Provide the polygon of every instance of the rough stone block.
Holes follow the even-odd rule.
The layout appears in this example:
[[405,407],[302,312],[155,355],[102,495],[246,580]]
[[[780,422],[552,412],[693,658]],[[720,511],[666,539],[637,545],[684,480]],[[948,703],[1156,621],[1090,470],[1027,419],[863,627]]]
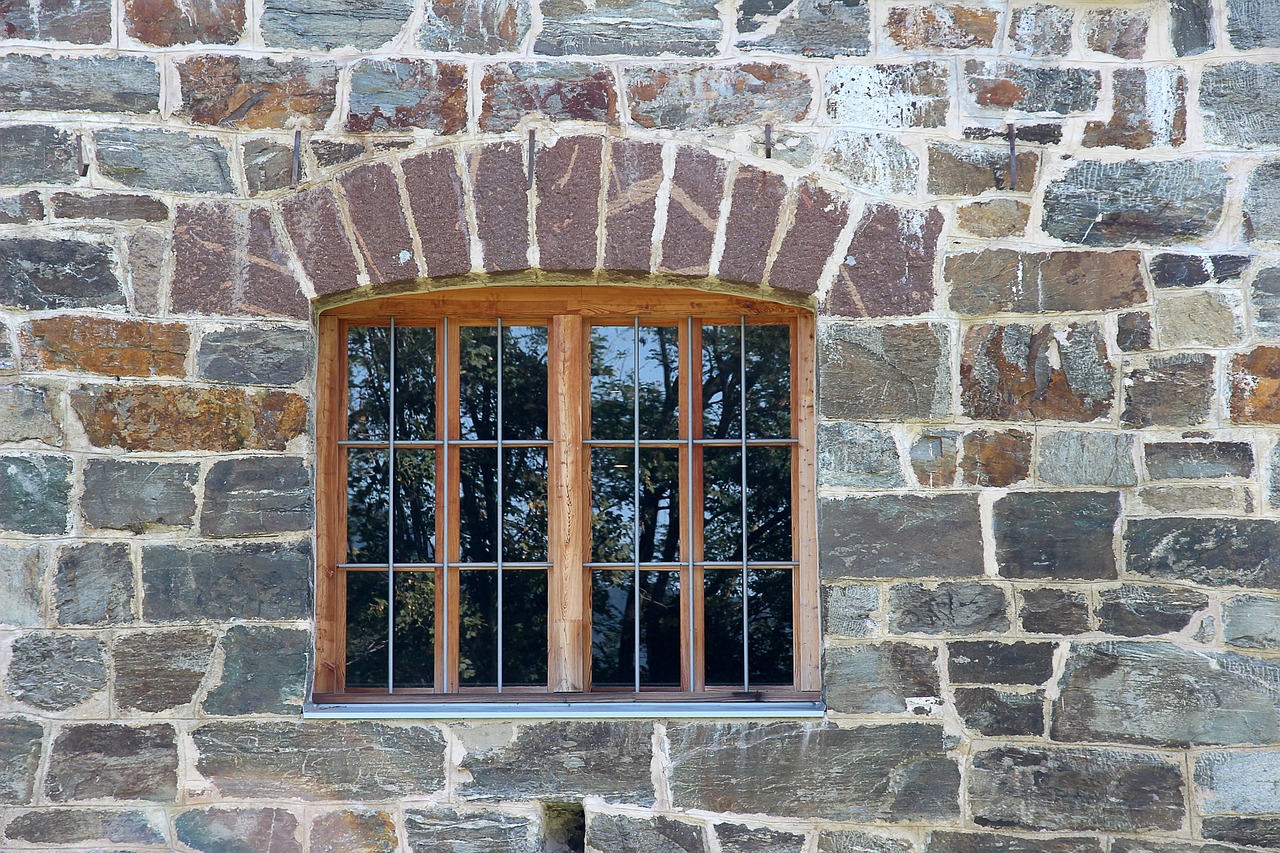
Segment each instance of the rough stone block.
[[122,634],[114,640],[111,651],[114,662],[113,699],[117,707],[126,713],[168,711],[190,703],[200,688],[209,666],[214,647],[214,635],[208,631],[197,629],[179,629]]
[[25,370],[68,371],[120,377],[186,376],[185,364],[190,344],[190,335],[185,325],[173,323],[155,323],[137,320],[120,320],[78,315],[62,315],[35,319],[21,332],[24,353],[22,361]]
[[616,124],[618,120],[617,99],[613,73],[603,65],[574,62],[513,62],[487,66],[481,82],[480,128],[492,131],[511,131],[529,114],[533,113],[553,121],[599,122]]
[[1248,752],[1208,752],[1200,754],[1195,760],[1194,773],[1197,795],[1196,799],[1197,811],[1204,815],[1236,814],[1241,815],[1265,815],[1275,813],[1277,807],[1273,787],[1266,780],[1275,780],[1280,772],[1280,753],[1273,751],[1252,751]]
[[910,460],[913,471],[920,485],[931,487],[946,487],[954,485],[957,472],[958,434],[950,431],[924,430],[912,444],[910,452]]
[[247,457],[216,462],[205,477],[205,498],[201,515],[201,528],[206,534],[220,537],[308,530],[312,522],[312,486],[310,473],[301,459],[284,457]]
[[1124,426],[1137,428],[1155,426],[1190,427],[1204,423],[1208,419],[1214,391],[1215,358],[1209,353],[1186,353],[1152,358],[1127,365],[1124,376],[1125,404],[1121,419]]
[[1090,121],[1086,126],[1082,141],[1086,147],[1100,147],[1115,146],[1133,149],[1181,146],[1186,140],[1187,109],[1186,104],[1188,81],[1183,69],[1169,67],[1153,68],[1116,68],[1113,73],[1113,112],[1109,121]]
[[818,484],[827,487],[876,488],[893,488],[906,486],[893,434],[887,430],[868,425],[840,421],[820,423],[818,427]]
[[455,153],[443,149],[401,161],[410,208],[419,234],[430,236],[422,241],[427,274],[431,276],[443,276],[465,273],[471,269],[470,241],[460,173]]
[[914,700],[937,701],[941,694],[936,649],[897,642],[826,648],[823,658],[823,697],[829,712],[847,714],[901,713],[910,710]]
[[490,272],[528,269],[529,241],[528,201],[525,159],[526,153],[520,144],[503,142],[484,146],[470,155],[468,166],[471,172],[478,235],[483,248],[485,269]]
[[85,492],[81,499],[81,512],[87,524],[99,528],[143,531],[147,525],[186,526],[192,522],[196,508],[194,489],[198,472],[197,465],[183,463],[141,462],[107,459],[92,459],[85,467]]
[[68,510],[70,501],[72,462],[70,457],[46,454],[42,455],[0,455],[0,530],[36,535],[62,534],[69,530]]
[[920,169],[920,159],[914,151],[903,145],[896,135],[889,133],[870,133],[856,130],[835,129],[824,159],[824,165],[859,189],[878,195],[915,195]]
[[306,619],[311,611],[310,594],[312,561],[310,544],[252,543],[225,547],[185,547],[178,545],[160,544],[144,547],[142,555],[142,580],[144,591],[144,617],[149,622],[179,622],[240,619],[269,620]]
[[1248,853],[1242,848],[1210,842],[1194,841],[1185,842],[1150,839],[1125,839],[1117,838],[1112,842],[1111,853]]
[[761,170],[747,165],[740,165],[732,185],[730,207],[725,226],[725,244],[717,275],[724,280],[751,283],[763,283],[765,270],[775,231],[782,216],[782,207],[787,191],[785,182],[780,174]]
[[1234,515],[1244,515],[1253,511],[1254,497],[1245,486],[1169,485],[1143,488],[1138,491],[1139,504],[1149,513],[1170,515],[1207,512]]
[[42,725],[34,721],[17,717],[0,718],[0,803],[11,804],[26,804],[31,802],[34,790],[36,773],[41,758],[41,746],[44,732]]
[[1277,192],[1280,187],[1280,163],[1268,162],[1257,167],[1250,177],[1245,193],[1244,216],[1244,235],[1251,240],[1273,242],[1280,241],[1280,201],[1277,197]]
[[994,531],[997,560],[1001,576],[1022,579],[1108,579],[1118,576],[1114,548],[1115,529],[1120,510],[1119,492],[1015,492],[998,499],[994,506]]
[[1274,339],[1280,338],[1280,267],[1274,267],[1258,271],[1251,290],[1255,332],[1262,337]]
[[0,185],[17,186],[32,184],[74,184],[79,178],[75,168],[75,139],[70,132],[46,125],[16,125],[0,128],[0,143],[7,152],[4,162],[0,164]]
[[1012,693],[984,687],[980,688],[955,688],[956,710],[964,722],[965,728],[987,737],[1012,736],[1042,736],[1044,729],[1044,708],[1042,693]]
[[[1023,836],[986,833],[962,833],[946,831],[935,831],[928,834],[925,853],[1102,853],[1102,839],[1086,837],[1061,837]],[[1118,850],[1117,845],[1125,842],[1118,838],[1111,849]]]
[[926,313],[934,306],[934,270],[938,239],[944,219],[937,207],[922,211],[902,208],[887,204],[868,205],[856,228],[832,287],[822,307],[824,314],[858,317],[908,316]]
[[819,549],[821,556],[821,573],[824,578],[862,578],[963,577],[980,576],[983,570],[976,494],[927,497],[908,495],[822,499],[819,509]]
[[[1208,839],[1225,841],[1252,847],[1274,848],[1280,845],[1280,821],[1273,817],[1210,816],[1203,819],[1201,823],[1201,833]],[[1207,848],[1215,851],[1219,845],[1206,845]]]
[[535,221],[540,267],[549,270],[592,270],[598,265],[597,246],[603,139],[599,137],[567,137],[538,152],[540,167],[534,172],[538,198]]
[[1230,415],[1235,424],[1280,425],[1280,346],[1262,346],[1235,356],[1230,365],[1227,378],[1230,391]]
[[1030,685],[1042,684],[1052,675],[1053,657],[1056,646],[1050,643],[1025,642],[969,641],[949,643],[949,670],[951,683]]
[[753,828],[739,824],[719,823],[714,825],[714,833],[719,843],[722,853],[803,853],[806,837],[802,834],[784,832],[763,828]]
[[877,128],[944,127],[950,110],[950,64],[939,61],[923,61],[909,64],[860,66],[856,65],[838,65],[826,74],[823,91],[827,116],[837,124]]
[[9,54],[0,58],[0,103],[18,104],[25,110],[80,111],[132,114],[145,114],[159,112],[160,75],[157,66],[149,60],[128,56],[106,57],[56,57],[48,55]]
[[1034,189],[1040,158],[1033,150],[1017,154],[1017,186],[1010,185],[1011,177],[1009,170],[1009,153],[1007,147],[969,145],[965,146],[938,143],[929,145],[928,154],[929,167],[927,186],[929,194],[949,196],[977,195],[988,190],[997,190],[1028,193]]
[[4,836],[7,840],[46,845],[75,845],[93,842],[130,845],[148,845],[161,846],[165,844],[165,834],[163,824],[153,812],[134,809],[98,809],[58,808],[28,811],[16,814],[5,827]]
[[82,44],[103,44],[111,40],[112,5],[110,0],[47,0],[36,6],[9,4],[0,14],[0,32],[4,33],[6,39],[37,41],[55,41]]
[[175,836],[182,844],[202,853],[222,853],[226,851],[253,850],[271,853],[302,853],[298,818],[289,811],[278,808],[248,808],[232,809],[216,807],[183,811],[174,819]]
[[660,270],[683,275],[704,276],[708,274],[710,257],[720,217],[720,212],[728,171],[727,162],[711,154],[692,147],[682,147],[677,151],[660,262]]
[[1240,300],[1237,294],[1192,291],[1188,292],[1165,292],[1158,295],[1156,300],[1155,321],[1160,343],[1163,348],[1176,349],[1199,347],[1227,347],[1236,344],[1243,335],[1243,323],[1237,312]]
[[1060,588],[1037,588],[1020,590],[1019,616],[1022,628],[1027,633],[1069,635],[1085,633],[1090,630],[1089,605],[1083,593]]
[[177,796],[178,754],[174,729],[168,725],[133,726],[111,723],[93,723],[64,727],[51,746],[48,771],[44,784],[44,794],[51,802],[73,802],[83,800],[139,800],[174,803]]
[[1197,614],[1205,610],[1209,604],[1207,596],[1192,590],[1126,584],[1114,589],[1104,589],[1099,592],[1099,605],[1096,611],[1100,632],[1129,637],[1175,633],[1186,629]]
[[300,121],[322,128],[335,107],[338,71],[334,63],[299,59],[285,62],[228,55],[200,55],[183,61],[177,65],[183,97],[182,114],[197,124],[245,129],[282,128],[292,127]]
[[1139,352],[1153,350],[1154,332],[1154,324],[1150,313],[1143,311],[1121,313],[1117,317],[1117,347],[1124,352]]
[[587,825],[585,844],[590,851],[602,853],[645,853],[661,851],[665,853],[705,853],[709,849],[703,827],[660,816],[652,820],[638,819],[620,815],[600,815],[593,815]]
[[821,589],[822,607],[822,623],[825,634],[850,637],[868,637],[878,632],[879,626],[876,616],[879,610],[879,591],[876,587],[863,585],[849,586],[823,585]]
[[694,0],[676,5],[664,5],[648,0],[610,0],[606,3],[589,3],[584,0],[547,0],[542,9],[545,22],[534,47],[536,53],[546,55],[605,55],[656,56],[662,54],[705,56],[714,54],[722,33],[722,25],[714,0]]
[[0,196],[0,224],[25,224],[38,221],[45,217],[45,208],[38,192],[31,191],[16,195]]
[[1229,0],[1227,7],[1227,31],[1233,46],[1238,50],[1248,50],[1280,47],[1280,10],[1262,0]]
[[1136,486],[1137,478],[1134,461],[1134,436],[1125,433],[1093,431],[1057,431],[1040,434],[1037,457],[1037,474],[1042,481],[1057,485]]
[[62,442],[62,431],[56,420],[45,387],[22,384],[0,384],[0,441],[13,442],[36,441],[58,447]]
[[741,4],[737,21],[738,49],[825,58],[866,55],[870,49],[870,10],[865,0],[843,0],[833,3],[810,0],[788,3],[766,0],[762,2]]
[[610,143],[606,169],[607,195],[604,215],[606,232],[603,267],[610,270],[649,271],[658,192],[663,178],[662,148],[658,144],[616,139]]
[[1140,59],[1145,55],[1151,15],[1145,10],[1121,9],[1092,9],[1083,16],[1083,29],[1086,43],[1091,50],[1126,59]]
[[1009,629],[1008,604],[1004,590],[997,586],[972,582],[945,582],[930,586],[918,583],[896,584],[889,589],[888,620],[891,631],[895,633],[921,633],[933,635],[966,635],[1004,632]]
[[1145,445],[1144,452],[1148,474],[1153,479],[1177,479],[1235,477],[1252,477],[1254,470],[1253,446],[1247,442],[1216,442],[1164,442]]
[[351,47],[365,50],[382,46],[397,36],[408,21],[413,11],[413,0],[265,0],[261,19],[262,36],[267,45],[274,47],[331,49],[337,47]]
[[361,62],[353,68],[345,129],[353,133],[420,128],[430,129],[439,134],[453,134],[465,129],[468,115],[466,65],[430,60],[370,60]]
[[1280,589],[1280,521],[1269,519],[1156,518],[1131,520],[1126,527],[1125,544],[1127,571],[1161,580],[1192,581],[1200,585]]
[[250,714],[297,713],[304,697],[309,666],[310,634],[303,630],[265,626],[235,625],[228,630],[221,643],[224,655],[221,683],[210,691],[203,704],[206,713],[222,716]]
[[1223,631],[1226,644],[1244,648],[1266,650],[1280,649],[1280,600],[1246,595],[1229,599],[1223,606]]
[[244,0],[214,0],[194,5],[175,0],[124,0],[124,24],[130,37],[146,45],[167,47],[198,42],[204,44],[236,44],[245,33],[246,12]]
[[894,6],[889,9],[887,32],[892,41],[909,51],[965,50],[991,48],[996,36],[999,17],[996,9],[954,4],[936,4],[929,6]]
[[37,544],[16,544],[0,545],[0,627],[38,627],[41,623],[41,581],[44,571],[44,550]]
[[963,435],[960,467],[963,483],[984,487],[1004,488],[1029,479],[1031,470],[1033,434],[1020,430],[1010,430],[1001,432],[980,430]]
[[128,544],[93,542],[59,549],[53,589],[53,604],[58,623],[63,626],[78,625],[119,625],[134,621],[134,571]]
[[1211,0],[1170,0],[1170,31],[1175,53],[1179,56],[1193,56],[1212,50],[1215,45],[1213,4]]
[[998,199],[985,200],[962,205],[957,208],[956,224],[961,230],[978,237],[992,238],[1023,235],[1029,221],[1030,206],[1024,202],[1013,199]]
[[51,197],[50,206],[55,219],[99,219],[122,222],[163,222],[168,220],[170,215],[168,206],[162,201],[151,196],[120,193],[100,193],[89,195],[66,193],[56,193]]
[[[290,186],[292,181],[292,146],[276,142],[270,139],[245,139],[242,143],[241,151],[246,181],[251,195],[256,195],[281,189]],[[299,165],[299,179],[304,181],[308,177],[305,162],[300,160]]]
[[454,52],[486,54],[511,52],[519,49],[531,26],[531,3],[526,0],[431,0],[418,42],[424,50],[432,52]]
[[1032,5],[1010,9],[1008,31],[1010,50],[1015,55],[1040,58],[1065,56],[1072,49],[1073,9],[1057,5],[1044,3],[1037,3]]
[[214,138],[161,130],[101,130],[94,135],[98,170],[106,177],[131,187],[181,193],[208,193],[229,194],[233,192],[227,150]]
[[647,129],[675,128],[689,130],[750,124],[755,125],[799,122],[807,117],[812,99],[812,82],[807,74],[786,64],[751,62],[727,66],[684,63],[651,67],[638,66],[625,68],[624,77],[633,122]]
[[107,663],[104,643],[96,637],[73,634],[36,633],[21,635],[13,643],[4,685],[7,692],[21,703],[45,711],[66,711],[89,700],[107,685]]
[[337,203],[331,190],[324,185],[289,196],[281,205],[282,220],[297,252],[303,268],[314,284],[317,294],[322,295],[351,289],[358,284],[359,271],[349,243]]
[[817,848],[818,853],[910,853],[914,848],[910,842],[897,837],[854,830],[840,830],[824,829],[819,836]]
[[821,415],[825,418],[841,420],[929,420],[949,416],[951,411],[950,344],[947,328],[940,324],[921,324],[875,327],[863,327],[848,322],[825,325],[819,332],[819,384],[821,388]]
[[968,96],[977,110],[1004,113],[1010,110],[1031,114],[1050,116],[1062,116],[1092,111],[1096,106],[1101,83],[1101,74],[1098,70],[1074,67],[1042,67],[999,61],[969,60],[965,65]]
[[203,334],[196,355],[197,378],[207,381],[243,385],[292,385],[303,380],[308,372],[313,344],[311,335],[307,331],[288,327],[230,327]]
[[1002,312],[1037,313],[1048,311],[1095,311],[1126,307],[1147,301],[1147,293],[1142,274],[1140,253],[1134,251],[1025,253],[1007,249],[989,249],[984,251],[948,255],[943,272],[951,287],[950,306],[960,313],[979,316]]
[[437,729],[423,725],[376,722],[290,721],[212,722],[191,732],[198,754],[196,768],[224,797],[317,800],[352,800],[377,801],[432,794],[443,787],[445,741]]
[[114,268],[114,256],[109,246],[103,244],[21,237],[0,240],[0,305],[29,310],[84,308],[122,305],[126,302]]
[[759,724],[739,723],[684,723],[669,726],[672,799],[676,808],[693,808],[719,812],[781,814],[791,817],[843,821],[920,821],[958,817],[959,768],[946,754],[942,728],[922,723],[864,726],[846,729],[784,722]]
[[407,810],[405,814],[405,831],[412,849],[448,851],[452,853],[538,853],[543,849],[537,838],[537,826],[527,816],[506,814],[489,810],[461,812],[447,807],[428,810]]

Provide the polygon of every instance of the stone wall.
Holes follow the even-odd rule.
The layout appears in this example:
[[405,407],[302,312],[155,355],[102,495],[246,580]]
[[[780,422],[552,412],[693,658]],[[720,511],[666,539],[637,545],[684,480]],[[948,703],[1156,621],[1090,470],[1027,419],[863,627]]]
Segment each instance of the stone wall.
[[[3,849],[542,851],[565,849],[573,802],[585,805],[587,846],[602,852],[1215,853],[1280,846],[1280,80],[1280,7],[1266,0],[1086,0],[1051,2],[516,0],[15,0],[0,4],[0,835]],[[637,276],[809,298],[819,313],[819,471],[826,719],[806,722],[340,722],[300,719],[312,654],[314,306],[415,281],[479,283],[542,271],[592,282]],[[536,186],[524,192],[530,129],[536,131]],[[1010,162],[1005,119],[1016,122],[1016,176]],[[294,129],[301,131],[299,183],[292,185]]]

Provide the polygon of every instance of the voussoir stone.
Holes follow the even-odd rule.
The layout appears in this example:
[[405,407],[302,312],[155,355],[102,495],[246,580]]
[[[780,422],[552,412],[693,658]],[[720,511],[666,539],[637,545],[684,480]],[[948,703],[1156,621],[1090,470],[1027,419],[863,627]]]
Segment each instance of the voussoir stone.
[[1129,520],[1125,535],[1126,567],[1129,572],[1161,580],[1189,581],[1206,586],[1235,586],[1259,589],[1280,589],[1280,520],[1239,518],[1155,518]]
[[281,808],[244,808],[236,809],[216,808],[185,810],[173,820],[177,840],[191,849],[206,853],[302,853],[298,819],[293,813]]
[[1001,576],[1022,579],[1108,579],[1118,576],[1114,552],[1115,528],[1120,512],[1119,492],[1011,492],[995,502],[993,524],[997,562]]
[[178,754],[174,729],[168,725],[131,726],[112,723],[93,723],[66,727],[58,734],[51,749],[48,773],[45,780],[45,794],[52,802],[72,802],[84,800],[141,800],[173,803],[177,795]]
[[316,800],[388,800],[434,793],[443,787],[445,742],[436,727],[375,722],[284,721],[280,722],[213,722],[195,729],[192,735],[198,754],[196,769],[226,797]]
[[208,547],[159,544],[144,547],[142,555],[142,581],[145,594],[143,613],[148,622],[183,622],[236,619],[284,620],[309,618],[311,611],[310,594],[312,567],[311,547],[306,543],[248,543],[234,546]]
[[66,711],[88,700],[104,688],[107,682],[106,647],[98,637],[70,634],[33,633],[20,636],[13,642],[7,674],[4,684],[8,693],[26,705],[46,711]]
[[940,691],[936,649],[906,643],[891,642],[830,648],[823,655],[823,696],[828,710],[837,713],[861,714],[906,712],[913,700],[937,701]]
[[979,514],[977,495],[955,495],[933,496],[891,495],[859,498],[823,498],[819,508],[819,548],[821,556],[821,573],[824,578],[846,578],[977,577],[983,574]]
[[157,712],[169,710],[190,703],[203,681],[214,649],[214,635],[208,631],[196,629],[179,629],[130,633],[117,637],[112,646],[112,656],[115,666],[113,697],[117,707],[125,711]]
[[28,310],[101,307],[123,305],[125,300],[114,266],[114,254],[108,245],[67,240],[55,240],[36,238],[0,238],[0,305]]
[[192,523],[196,509],[194,489],[198,475],[198,465],[193,463],[173,463],[108,459],[91,459],[85,467],[85,492],[81,499],[81,511],[88,525],[99,528],[141,531],[148,525],[171,526],[186,526]]
[[609,851],[613,853],[706,853],[708,848],[704,827],[659,816],[654,819],[639,819],[621,815],[593,815],[587,825],[585,842],[592,851]]
[[59,808],[23,812],[14,817],[5,827],[4,834],[5,839],[36,844],[70,845],[105,841],[113,844],[160,845],[165,844],[165,835],[154,814],[136,809],[95,809]]
[[831,289],[822,306],[823,314],[856,317],[911,316],[926,313],[934,304],[934,262],[943,218],[939,209],[913,210],[886,204],[868,205],[854,232]]
[[834,323],[822,327],[819,338],[818,378],[821,389],[820,414],[825,418],[839,420],[929,420],[949,415],[951,407],[950,342],[946,327],[940,324],[919,324],[877,327],[864,327],[849,323]]
[[25,804],[31,802],[34,790],[36,773],[40,760],[44,729],[40,723],[20,717],[0,717],[0,804]]
[[451,853],[539,853],[544,849],[537,835],[537,826],[527,815],[514,815],[488,810],[475,810],[461,811],[445,808],[430,809],[414,809],[405,811],[405,832],[412,850],[447,851]]

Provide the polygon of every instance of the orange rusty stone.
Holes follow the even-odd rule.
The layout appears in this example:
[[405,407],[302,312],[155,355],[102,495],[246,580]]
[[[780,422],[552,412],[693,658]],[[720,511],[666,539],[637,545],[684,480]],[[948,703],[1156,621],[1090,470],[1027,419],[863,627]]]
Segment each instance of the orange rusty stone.
[[1235,356],[1228,373],[1228,379],[1231,389],[1231,417],[1234,422],[1242,424],[1280,424],[1280,346],[1264,346]]
[[233,388],[211,388],[138,384],[130,385],[84,387],[70,391],[71,404],[82,423],[90,442],[96,447],[118,447],[126,451],[144,450],[161,452],[196,451],[231,452],[245,450],[284,450],[290,440],[305,433],[308,413],[306,399],[296,394],[280,391],[249,391]]
[[888,32],[894,42],[907,49],[960,49],[992,47],[997,30],[998,13],[995,9],[970,7],[958,5],[939,5],[930,7],[902,6],[892,8],[889,13]]
[[314,126],[323,126],[334,109],[338,71],[333,63],[295,60],[285,62],[224,55],[200,55],[179,63],[178,69],[183,97],[182,112],[197,124],[245,129],[285,128],[298,119],[304,119]]
[[145,377],[156,376],[184,376],[191,335],[183,324],[159,323],[84,316],[56,316],[33,320],[23,332],[23,368],[27,370],[66,370],[113,376]]
[[971,485],[986,487],[1007,487],[1027,479],[1030,475],[1033,434],[1019,430],[997,432],[984,430],[968,433],[963,438],[963,450],[961,466],[964,482]]

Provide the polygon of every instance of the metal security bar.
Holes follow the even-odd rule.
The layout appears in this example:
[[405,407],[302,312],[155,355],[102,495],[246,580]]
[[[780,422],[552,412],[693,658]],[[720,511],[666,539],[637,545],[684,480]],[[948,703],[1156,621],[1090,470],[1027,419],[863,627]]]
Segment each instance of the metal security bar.
[[395,589],[395,519],[396,469],[396,329],[395,318],[391,317],[389,331],[389,347],[388,440],[388,538],[387,542],[388,596],[388,652],[387,693],[394,692]]

